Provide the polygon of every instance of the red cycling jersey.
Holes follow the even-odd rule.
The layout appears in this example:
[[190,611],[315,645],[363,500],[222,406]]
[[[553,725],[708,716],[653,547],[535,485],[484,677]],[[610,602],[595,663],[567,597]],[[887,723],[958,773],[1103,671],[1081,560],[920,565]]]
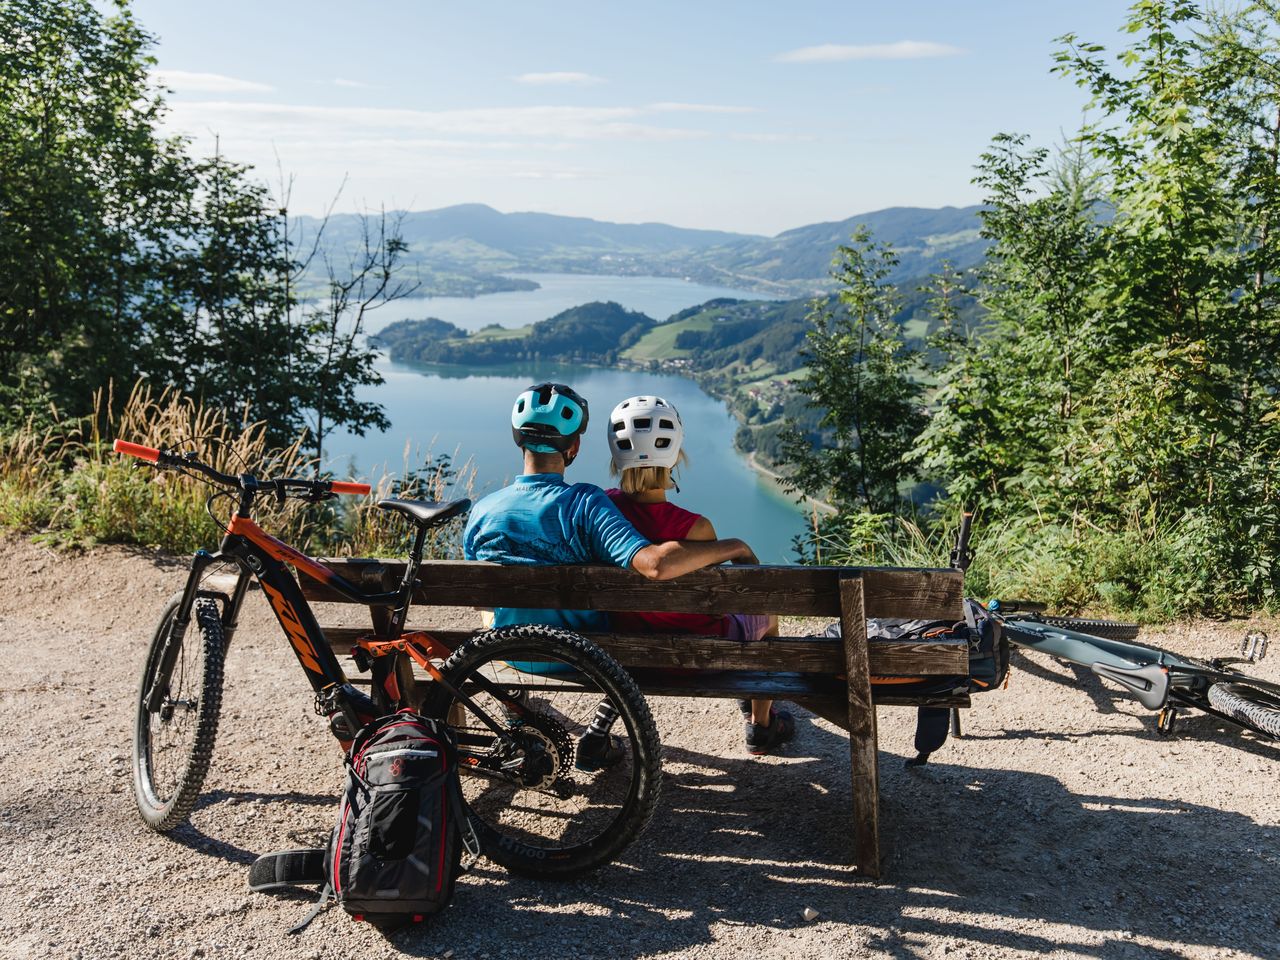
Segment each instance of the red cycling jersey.
[[[685,539],[701,516],[668,502],[645,503],[634,500],[617,488],[605,491],[620,511],[639,533],[654,543]],[[713,615],[653,612],[649,613],[614,612],[610,616],[614,628],[621,632],[665,632],[723,636],[727,635],[727,618]]]

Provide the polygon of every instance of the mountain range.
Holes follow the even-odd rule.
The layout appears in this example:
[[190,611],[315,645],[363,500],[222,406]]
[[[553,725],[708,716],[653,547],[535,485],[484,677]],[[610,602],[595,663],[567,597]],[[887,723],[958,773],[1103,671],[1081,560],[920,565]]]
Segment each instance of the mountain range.
[[[979,234],[979,206],[928,208],[897,207],[791,229],[773,237],[678,227],[660,223],[626,224],[541,213],[503,213],[483,204],[464,204],[433,210],[392,214],[408,247],[403,265],[421,279],[425,295],[474,295],[512,288],[513,281],[502,274],[552,272],[683,277],[701,282],[755,290],[781,298],[803,296],[830,289],[829,265],[838,245],[847,241],[859,224],[869,227],[875,240],[892,244],[901,261],[891,280],[921,277],[939,268],[944,261],[961,270],[980,262],[987,246]],[[333,214],[325,227],[325,246],[332,251],[347,251],[361,244],[362,222],[356,214]],[[319,227],[316,218],[303,217],[298,220],[305,234]]]

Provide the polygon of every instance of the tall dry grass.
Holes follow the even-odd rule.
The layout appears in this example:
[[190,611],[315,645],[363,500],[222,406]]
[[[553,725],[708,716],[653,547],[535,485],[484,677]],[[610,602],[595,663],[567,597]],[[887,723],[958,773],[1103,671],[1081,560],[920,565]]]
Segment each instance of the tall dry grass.
[[[215,546],[234,503],[208,485],[176,473],[157,471],[135,459],[113,453],[110,441],[119,438],[157,448],[194,452],[198,458],[226,474],[252,473],[263,478],[316,475],[318,464],[303,453],[303,436],[284,448],[268,447],[264,423],[242,424],[222,410],[206,407],[172,389],[159,390],[139,382],[118,412],[109,389],[97,394],[93,416],[64,419],[54,410],[51,426],[37,428],[35,419],[0,437],[0,528],[40,534],[56,542],[84,544],[115,542],[136,543],[178,553]],[[255,518],[267,530],[306,551],[335,554],[397,556],[406,552],[409,532],[406,522],[376,508],[376,499],[389,495],[436,499],[471,486],[474,470],[454,471],[450,458],[429,458],[428,466],[399,476],[385,474],[373,480],[374,494],[365,498],[347,498],[314,505],[263,497],[255,503]],[[457,523],[434,533],[428,556],[456,556],[461,528]]]

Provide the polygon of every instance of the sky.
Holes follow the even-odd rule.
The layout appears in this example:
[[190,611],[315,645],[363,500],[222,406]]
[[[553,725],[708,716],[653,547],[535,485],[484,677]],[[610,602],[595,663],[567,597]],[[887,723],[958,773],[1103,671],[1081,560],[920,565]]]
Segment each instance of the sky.
[[193,137],[195,149],[252,164],[274,185],[291,180],[290,207],[297,214],[378,208],[424,210],[460,203],[485,203],[505,212],[530,211],[766,234],[888,207],[966,205],[981,199],[971,180],[974,163],[996,132],[1026,132],[1038,145],[1053,146],[1079,126],[1086,97],[1068,78],[1051,74],[1055,38],[1068,31],[1117,49],[1128,4],[1120,0],[793,0],[789,3],[715,0],[634,3],[383,0],[375,5],[311,0],[134,0],[134,16],[156,39],[157,77],[171,89],[166,129]]

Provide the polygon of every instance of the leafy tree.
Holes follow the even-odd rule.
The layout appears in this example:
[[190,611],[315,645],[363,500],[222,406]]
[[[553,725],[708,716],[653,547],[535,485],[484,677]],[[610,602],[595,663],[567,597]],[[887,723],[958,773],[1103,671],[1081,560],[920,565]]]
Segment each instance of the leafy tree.
[[163,105],[147,80],[149,36],[138,27],[122,4],[107,19],[87,0],[0,0],[0,253],[0,399],[10,420],[49,400],[83,413],[90,406],[93,389],[112,378],[128,383],[147,368],[145,352],[139,348],[151,324],[163,324],[168,317],[146,293],[184,200],[186,161],[178,142],[157,137],[153,131]]
[[[1163,545],[1159,570],[1177,571],[1174,609],[1222,609],[1274,595],[1280,578],[1274,559],[1280,544],[1280,507],[1272,477],[1280,450],[1280,416],[1276,412],[1280,370],[1276,217],[1280,195],[1280,50],[1275,39],[1278,16],[1270,3],[1206,17],[1190,0],[1142,0],[1133,6],[1127,26],[1130,44],[1113,59],[1098,45],[1066,36],[1057,67],[1091,93],[1093,119],[1055,162],[1016,136],[1000,136],[982,160],[976,181],[987,189],[984,232],[993,245],[975,291],[990,320],[973,344],[955,344],[940,372],[935,413],[915,452],[928,473],[943,477],[952,497],[1065,528],[1078,551],[1107,538]],[[1135,595],[1158,589],[1150,581],[1133,583]]]
[[916,473],[905,458],[923,424],[922,390],[913,376],[919,353],[906,347],[900,327],[892,320],[898,311],[896,289],[886,280],[898,261],[890,248],[872,242],[867,230],[861,229],[837,252],[831,275],[840,283],[836,304],[817,300],[809,317],[813,328],[806,336],[805,356],[809,374],[799,387],[820,415],[817,433],[805,432],[793,420],[783,439],[784,458],[792,469],[785,483],[806,497],[827,500],[839,509],[890,512],[902,504],[902,488]]
[[271,443],[288,442],[309,425],[317,454],[336,425],[360,432],[386,423],[378,405],[355,395],[360,388],[380,382],[363,335],[367,311],[414,290],[396,274],[405,246],[394,223],[364,220],[362,242],[344,263],[327,256],[328,299],[301,307],[295,290],[318,250],[320,232],[308,255],[291,231],[287,213],[247,168],[224,157],[192,158],[186,141],[157,133],[166,105],[148,76],[152,39],[133,19],[123,0],[107,16],[88,0],[0,0],[0,355],[0,424],[20,420],[52,403],[70,416],[89,413],[95,392],[111,381],[122,386],[141,378],[176,387],[204,404],[225,408],[248,422],[265,421]]

